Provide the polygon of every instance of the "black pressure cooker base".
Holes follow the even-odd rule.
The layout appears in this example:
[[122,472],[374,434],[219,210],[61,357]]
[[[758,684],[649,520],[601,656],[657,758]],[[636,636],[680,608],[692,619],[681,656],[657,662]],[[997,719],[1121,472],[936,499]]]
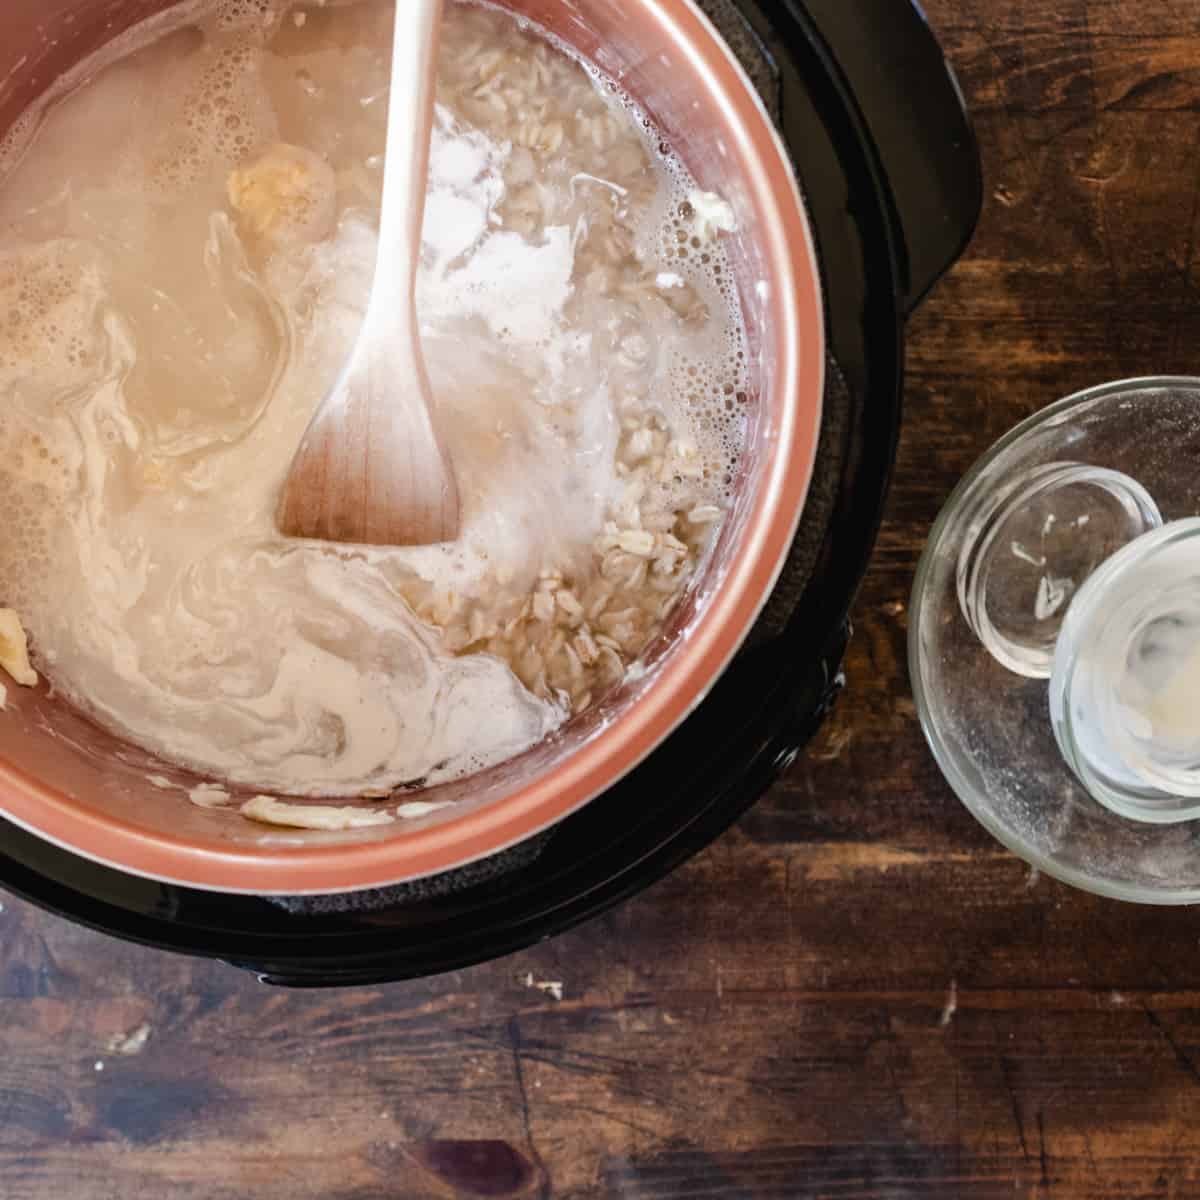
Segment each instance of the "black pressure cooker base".
[[[792,762],[819,726],[838,691],[849,609],[872,548],[894,458],[900,412],[903,319],[913,302],[957,256],[973,229],[979,207],[978,158],[957,90],[921,18],[901,0],[702,0],[746,63],[797,162],[825,282],[829,350],[841,370],[832,372],[818,468],[792,559],[755,635],[697,710],[654,754],[615,787],[540,838],[463,873],[321,905],[206,892],[144,880],[80,858],[0,821],[0,884],[49,910],[109,934],[172,950],[227,959],[277,983],[304,986],[367,984],[439,973],[498,957],[575,926],[657,881],[724,832]],[[923,110],[897,128],[897,84],[880,65],[897,62],[909,73],[902,92]]]

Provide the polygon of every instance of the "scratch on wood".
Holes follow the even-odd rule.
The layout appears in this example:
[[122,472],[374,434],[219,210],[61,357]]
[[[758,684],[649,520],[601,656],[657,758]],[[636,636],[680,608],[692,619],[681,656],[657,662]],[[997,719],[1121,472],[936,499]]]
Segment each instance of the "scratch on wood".
[[1000,1058],[1001,1073],[1003,1086],[1009,1100],[1014,1124],[1023,1158],[1028,1160],[1030,1156],[1016,1093],[1012,1083],[1009,1060],[1003,1054]]
[[1147,1019],[1154,1029],[1161,1035],[1173,1052],[1179,1065],[1195,1083],[1200,1084],[1200,1070],[1178,1043],[1169,1029],[1147,1004],[1143,1003],[1142,1007]]
[[627,1117],[613,1111],[583,1104],[575,1100],[572,1105],[576,1111],[586,1112],[639,1134],[656,1139],[661,1137],[661,1131],[633,1121]]
[[522,1041],[518,1017],[514,1015],[507,1023],[507,1031],[512,1053],[515,1079],[517,1084],[523,1129],[530,1156],[537,1168],[540,1176],[539,1195],[543,1200],[548,1200],[551,1194],[549,1173],[537,1147],[532,1132],[529,1102],[522,1058]]
[[1048,1190],[1051,1182],[1048,1169],[1048,1158],[1047,1154],[1043,1113],[1040,1109],[1037,1114],[1037,1122],[1039,1138],[1039,1153],[1041,1173],[1040,1183]]

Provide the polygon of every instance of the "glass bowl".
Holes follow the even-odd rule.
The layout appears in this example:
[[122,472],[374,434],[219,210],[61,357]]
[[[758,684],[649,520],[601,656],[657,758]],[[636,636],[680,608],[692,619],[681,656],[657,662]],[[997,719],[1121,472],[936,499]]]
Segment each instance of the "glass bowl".
[[1152,377],[1107,384],[1072,395],[1035,414],[996,443],[969,471],[942,509],[918,568],[910,607],[909,662],[918,715],[938,765],[965,806],[997,839],[1032,866],[1071,885],[1106,896],[1144,904],[1200,903],[1200,820],[1165,823],[1129,817],[1096,801],[1065,760],[1051,722],[1048,684],[1058,631],[1088,577],[1125,545],[1140,537],[1155,538],[1158,525],[1200,515],[1200,378]]

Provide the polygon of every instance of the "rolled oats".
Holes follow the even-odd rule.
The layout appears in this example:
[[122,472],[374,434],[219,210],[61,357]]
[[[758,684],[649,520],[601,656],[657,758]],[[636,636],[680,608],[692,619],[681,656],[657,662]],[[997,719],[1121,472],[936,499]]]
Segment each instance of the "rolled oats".
[[687,589],[721,513],[704,484],[706,465],[696,445],[674,436],[648,400],[657,347],[645,332],[651,320],[699,321],[708,314],[704,298],[682,276],[651,267],[639,258],[636,235],[624,214],[653,200],[657,186],[640,133],[611,109],[591,79],[541,41],[518,52],[494,46],[495,15],[481,7],[466,18],[476,24],[462,54],[443,62],[441,84],[455,91],[455,103],[491,135],[512,147],[506,171],[507,193],[497,210],[504,228],[531,237],[566,217],[557,207],[564,190],[545,187],[546,175],[582,151],[590,165],[571,179],[569,194],[603,180],[614,197],[613,211],[598,207],[576,252],[576,292],[613,305],[611,353],[624,372],[611,400],[620,429],[614,467],[621,484],[588,560],[546,564],[521,596],[511,570],[497,568],[493,587],[483,586],[475,597],[427,596],[410,600],[419,615],[442,628],[443,645],[454,653],[488,652],[504,658],[527,686],[540,696],[565,696],[576,714],[604,696],[646,648]]

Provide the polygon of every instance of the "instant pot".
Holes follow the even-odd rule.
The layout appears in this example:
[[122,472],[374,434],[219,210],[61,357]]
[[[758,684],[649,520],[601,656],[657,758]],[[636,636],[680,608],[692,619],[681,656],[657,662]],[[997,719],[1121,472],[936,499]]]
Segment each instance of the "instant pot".
[[824,394],[816,456],[799,529],[773,593],[740,652],[697,707],[654,752],[603,794],[555,825],[479,861],[394,887],[331,895],[271,897],[203,890],[154,881],[85,858],[15,824],[3,823],[0,883],[49,910],[112,935],[183,952],[223,958],[276,983],[307,986],[365,984],[438,973],[503,955],[581,923],[657,880],[721,834],[801,752],[838,696],[850,608],[872,549],[894,459],[902,405],[904,321],[969,242],[982,202],[978,154],[959,88],[919,10],[902,0],[701,0],[700,4],[736,54],[785,140],[799,181],[821,275],[825,335]]

